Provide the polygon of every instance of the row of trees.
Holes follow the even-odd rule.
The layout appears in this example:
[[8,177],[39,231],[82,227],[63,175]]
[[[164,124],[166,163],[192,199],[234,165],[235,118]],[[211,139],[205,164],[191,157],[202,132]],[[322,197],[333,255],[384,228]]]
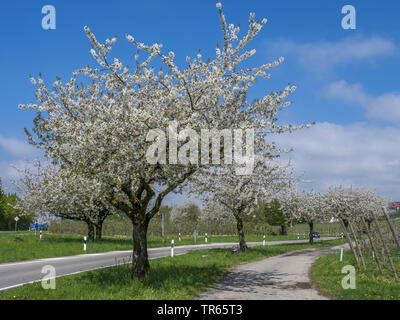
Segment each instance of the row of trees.
[[[35,165],[33,171],[26,170],[19,184],[25,198],[20,207],[26,212],[33,212],[77,219],[87,222],[89,230],[92,224],[101,226],[101,218],[111,214],[124,214],[131,220],[133,228],[133,252],[132,275],[140,279],[148,276],[150,268],[147,253],[147,231],[149,223],[159,211],[163,200],[170,193],[186,190],[197,194],[207,202],[213,201],[230,209],[237,221],[241,247],[245,250],[242,217],[261,201],[265,201],[291,180],[283,167],[275,161],[278,154],[289,151],[281,149],[270,139],[276,134],[289,133],[307,126],[278,125],[278,112],[291,104],[285,100],[296,88],[289,84],[283,89],[249,101],[249,92],[258,80],[270,78],[269,70],[279,65],[283,59],[256,67],[248,67],[247,61],[256,51],[245,49],[266,23],[266,19],[256,21],[254,13],[250,14],[248,32],[239,37],[240,28],[226,22],[221,3],[216,2],[223,35],[222,45],[217,44],[214,58],[204,60],[199,52],[195,58],[186,57],[186,67],[179,68],[173,52],[162,53],[162,44],[145,45],[127,34],[126,39],[136,48],[135,67],[130,68],[115,57],[111,57],[111,50],[117,38],[109,38],[103,43],[99,42],[88,27],[84,28],[92,46],[91,53],[98,64],[97,68],[87,67],[74,71],[70,80],[64,85],[58,77],[51,88],[47,88],[42,77],[30,79],[36,87],[37,102],[19,106],[37,111],[33,130],[26,130],[30,143],[43,150],[49,162]],[[234,142],[235,152],[234,157],[227,141],[215,136],[201,141],[201,147],[208,147],[209,153],[201,151],[201,161],[197,155],[199,141],[191,139],[193,133],[233,131],[238,132],[249,128],[253,135],[246,135],[246,149],[241,146],[241,136],[235,136]],[[163,136],[154,134],[168,132],[169,144],[164,147],[162,143],[156,144],[156,148],[149,148],[151,142],[162,142]],[[254,172],[243,175],[243,168],[254,167]],[[156,161],[149,161],[149,151]]]
[[[167,214],[167,220],[173,225],[177,225],[172,229],[179,232],[185,231],[186,233],[195,230],[199,230],[198,226],[206,227],[205,232],[212,233],[217,231],[227,229],[223,226],[237,225],[237,219],[233,214],[231,210],[223,205],[213,201],[208,201],[202,209],[195,202],[187,202],[174,206],[170,210],[170,214]],[[241,215],[243,225],[243,229],[255,229],[251,227],[257,225],[267,231],[269,235],[273,232],[271,226],[280,226],[280,234],[286,235],[288,223],[286,220],[284,213],[277,199],[270,200],[270,202],[262,203],[254,207],[250,206],[249,213]],[[232,230],[237,230],[237,227]]]
[[[283,62],[283,57],[271,63],[249,68],[249,59],[256,51],[245,49],[266,23],[266,19],[256,21],[254,13],[250,14],[248,31],[239,37],[240,28],[226,22],[221,3],[216,1],[223,36],[222,45],[217,44],[214,58],[204,60],[199,51],[195,58],[186,57],[186,66],[180,68],[173,52],[163,53],[161,44],[145,45],[127,34],[126,39],[136,48],[135,68],[125,65],[117,58],[110,55],[117,38],[109,38],[103,43],[99,42],[88,27],[84,28],[92,47],[90,51],[98,65],[95,69],[90,66],[74,71],[70,80],[63,84],[59,77],[49,89],[41,78],[31,80],[36,87],[37,102],[19,107],[37,111],[33,129],[27,132],[30,143],[43,150],[48,163],[34,163],[33,169],[25,169],[18,184],[23,200],[19,205],[21,210],[87,222],[90,238],[100,238],[103,221],[111,215],[125,215],[130,219],[133,229],[132,276],[139,278],[147,278],[150,268],[147,253],[147,234],[149,223],[160,211],[164,199],[169,193],[186,191],[196,195],[203,200],[210,220],[233,218],[236,222],[241,252],[247,249],[242,222],[267,204],[266,211],[278,205],[271,200],[277,199],[283,212],[278,213],[283,232],[287,221],[295,220],[310,224],[310,242],[313,224],[321,213],[337,212],[335,198],[311,193],[293,191],[297,181],[293,176],[291,167],[277,161],[280,154],[290,151],[278,147],[273,140],[275,135],[306,128],[311,125],[282,125],[278,123],[280,111],[291,104],[286,99],[296,88],[289,84],[283,89],[249,101],[250,91],[257,81],[270,78],[269,70]],[[233,143],[218,133],[228,130],[238,133],[250,128],[246,133],[246,148],[242,146],[242,135],[235,135]],[[214,136],[203,139],[202,132],[213,132]],[[171,212],[178,221],[183,213]],[[196,214],[191,208],[186,214]],[[166,145],[165,132],[169,138]]]
[[[294,221],[302,223],[307,223],[309,226],[309,242],[313,243],[313,235],[312,237],[314,223],[318,221],[320,222],[339,221],[341,225],[344,235],[347,236],[347,228],[350,222],[356,219],[364,218],[370,226],[373,219],[382,215],[382,210],[386,210],[388,206],[388,202],[374,192],[366,189],[360,188],[356,189],[350,188],[346,189],[341,186],[331,186],[328,191],[322,194],[314,191],[307,192],[293,189],[289,192],[284,194],[280,199],[282,209],[287,221]],[[349,244],[352,249],[352,243],[350,240]]]

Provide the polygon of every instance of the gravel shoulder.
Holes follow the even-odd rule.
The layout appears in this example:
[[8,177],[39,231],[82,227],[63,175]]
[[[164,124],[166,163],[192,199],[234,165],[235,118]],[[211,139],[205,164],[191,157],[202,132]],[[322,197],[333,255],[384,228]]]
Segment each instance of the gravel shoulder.
[[307,249],[295,251],[254,262],[243,264],[233,267],[223,280],[214,287],[206,291],[199,296],[200,300],[327,300],[330,298],[311,287],[310,270],[313,262],[323,255],[334,252],[339,252],[341,247],[346,248],[346,244],[342,245],[320,249]]

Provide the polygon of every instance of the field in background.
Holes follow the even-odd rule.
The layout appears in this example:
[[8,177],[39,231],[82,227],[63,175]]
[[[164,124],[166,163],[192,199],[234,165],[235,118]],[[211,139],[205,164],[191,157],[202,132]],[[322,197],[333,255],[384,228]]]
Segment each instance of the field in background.
[[[233,235],[237,234],[236,225],[233,223],[223,223],[215,224],[199,223],[195,225],[185,225],[181,226],[165,221],[164,227],[166,236],[178,236],[179,232],[183,235],[192,235],[195,229],[198,231],[199,235],[203,236],[206,231],[208,235]],[[131,237],[132,233],[132,224],[128,219],[115,217],[111,217],[105,220],[103,228],[103,235],[113,236],[116,235],[122,235]],[[67,234],[76,233],[83,235],[87,235],[87,227],[86,223],[80,221],[64,220],[51,221],[49,231],[53,233]],[[244,227],[246,235],[254,235],[261,236],[265,234],[268,236],[280,234],[280,227],[276,226],[272,226],[265,224],[257,224],[245,223]],[[331,223],[314,223],[314,230],[325,236],[335,236],[341,233],[340,226],[337,222]],[[148,233],[149,236],[161,237],[162,233],[162,228],[160,219],[158,216],[150,222]],[[288,235],[296,235],[298,234],[308,236],[309,228],[307,224],[298,224],[287,228]]]
[[[0,233],[0,263],[43,258],[66,256],[86,253],[83,251],[83,236],[76,234],[55,234],[44,231],[40,240],[38,231],[35,236],[35,231],[25,231],[23,232],[12,232]],[[125,236],[106,236],[102,239],[87,243],[87,253],[92,253],[122,250],[131,250],[133,246],[132,242],[132,238]],[[200,236],[196,240],[191,236],[183,236],[181,241],[176,237],[167,236],[164,243],[162,237],[148,237],[148,248],[166,246],[170,246],[172,238],[176,246],[183,245],[204,244],[205,240],[204,236]],[[208,235],[207,243],[224,242],[238,242],[238,236],[218,236]],[[286,236],[267,236],[266,241],[292,240],[296,240],[297,236],[291,235]],[[261,236],[251,235],[247,237],[247,241],[252,242],[261,242],[264,238]],[[21,241],[13,241],[15,237],[23,240]]]

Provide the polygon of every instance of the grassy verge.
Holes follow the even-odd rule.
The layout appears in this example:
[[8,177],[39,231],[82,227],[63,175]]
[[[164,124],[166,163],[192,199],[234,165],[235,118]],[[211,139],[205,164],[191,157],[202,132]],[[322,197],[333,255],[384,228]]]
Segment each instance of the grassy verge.
[[[359,269],[350,251],[345,251],[343,261],[339,263],[339,253],[335,253],[324,256],[319,259],[313,264],[311,272],[312,276],[312,282],[323,292],[338,299],[353,300],[400,300],[400,282],[395,282],[387,260],[385,271],[383,277],[376,269],[375,261],[369,256],[366,262],[366,269]],[[343,289],[342,284],[342,279],[347,275],[341,272],[344,265],[353,265],[356,269],[356,289]],[[400,270],[400,262],[398,258],[393,258],[397,269]]]
[[33,300],[48,299],[66,299],[70,300],[83,299],[124,299],[151,299],[155,300],[162,299],[194,299],[203,291],[211,287],[223,278],[227,272],[228,268],[240,263],[252,261],[285,253],[291,251],[314,247],[315,248],[343,243],[343,239],[330,241],[318,242],[312,245],[308,244],[284,244],[264,247],[262,246],[249,248],[247,252],[237,255],[232,255],[229,249],[222,249],[202,250],[174,257],[169,257],[151,260],[151,273],[148,279],[142,282],[130,279],[130,265],[123,265],[86,272],[79,274],[56,278],[56,290],[47,290],[43,289],[40,282],[0,292],[0,299],[6,300],[25,299]]
[[[67,234],[51,234],[44,231],[41,240],[39,238],[39,233],[25,231],[23,232],[14,232],[0,233],[0,263],[20,261],[34,259],[74,255],[83,253],[83,238],[81,235]],[[132,249],[132,239],[128,237],[106,236],[103,239],[88,243],[86,253],[94,253],[121,250],[128,250]],[[149,237],[148,242],[148,248],[166,246],[170,246],[172,238],[167,236],[164,243],[161,237]],[[180,245],[205,244],[204,237],[198,237],[196,243],[193,237],[186,236],[180,241],[175,237],[175,245]],[[216,236],[208,235],[208,243],[225,242],[238,242],[237,236]],[[286,236],[271,236],[267,237],[267,241],[289,240],[294,240],[298,237],[291,235]],[[246,241],[262,241],[262,236],[248,236]],[[23,241],[12,241],[17,237],[23,239]]]

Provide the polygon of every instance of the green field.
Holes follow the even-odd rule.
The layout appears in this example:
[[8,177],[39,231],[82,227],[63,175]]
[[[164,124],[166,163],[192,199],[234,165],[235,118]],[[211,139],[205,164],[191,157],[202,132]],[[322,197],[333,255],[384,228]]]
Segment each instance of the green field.
[[331,245],[336,245],[344,242],[344,240],[335,240],[331,241],[318,242],[312,245],[307,243],[285,244],[263,247],[265,246],[251,247],[243,254],[232,255],[229,249],[221,249],[203,250],[177,256],[173,258],[169,257],[150,260],[151,270],[150,276],[142,282],[130,279],[130,264],[95,270],[74,275],[56,278],[56,290],[47,290],[43,289],[40,282],[4,291],[0,291],[0,299],[12,300],[25,299],[33,300],[48,299],[105,299],[173,299],[195,299],[200,293],[214,285],[224,277],[230,267],[240,263],[252,261],[285,253],[291,251],[312,247],[316,248]]
[[[83,254],[83,236],[72,234],[51,234],[44,231],[41,241],[38,232],[36,236],[34,231],[24,231],[22,232],[14,232],[0,233],[0,263],[7,262],[21,261],[25,260]],[[102,239],[87,243],[87,249],[86,253],[92,253],[122,250],[131,250],[133,246],[131,238],[122,236],[106,236]],[[180,241],[176,238],[174,238],[176,246],[181,245],[205,244],[204,236],[198,237],[196,243],[193,237],[186,236]],[[148,247],[170,246],[172,238],[167,236],[164,243],[161,237],[150,237],[148,240]],[[216,236],[208,235],[208,243],[223,242],[238,242],[238,236]],[[267,236],[266,241],[293,240],[297,239],[297,236],[291,235],[285,236]],[[263,241],[263,236],[248,236],[246,241]],[[17,237],[23,239],[23,241],[12,241]]]
[[[312,268],[312,282],[323,292],[338,299],[355,300],[400,300],[400,281],[395,281],[387,261],[385,271],[383,277],[377,269],[375,263],[371,256],[366,259],[366,269],[359,269],[350,251],[345,251],[343,261],[339,262],[339,253],[330,254],[322,257],[315,262]],[[343,277],[347,274],[341,273],[342,267],[346,265],[351,265],[356,267],[356,289],[343,289],[341,284]],[[393,260],[396,266],[398,273],[400,269],[400,260],[395,256]]]

